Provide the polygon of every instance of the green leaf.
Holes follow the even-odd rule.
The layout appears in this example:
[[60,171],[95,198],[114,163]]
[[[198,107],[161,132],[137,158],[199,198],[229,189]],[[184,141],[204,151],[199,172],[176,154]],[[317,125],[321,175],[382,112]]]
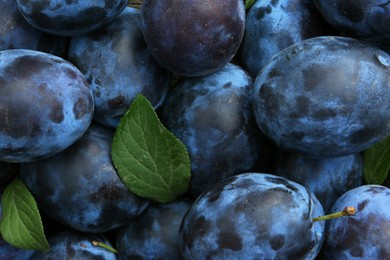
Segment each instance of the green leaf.
[[6,187],[3,193],[1,202],[2,204],[2,213],[0,225],[0,229],[3,239],[14,246],[23,249],[46,251],[50,249],[50,248],[45,236],[42,223],[36,202],[32,195],[22,181],[15,179]]
[[112,158],[119,175],[129,190],[141,197],[148,198],[161,203],[167,203],[173,201],[178,197],[188,191],[190,178],[190,161],[187,150],[184,144],[179,140],[163,126],[153,108],[147,99],[139,94],[135,99],[126,113],[122,118],[120,124],[117,128],[113,139],[112,150]]
[[367,184],[382,184],[386,178],[390,167],[390,136],[383,139],[364,151],[364,179]]
[[257,1],[255,0],[245,0],[245,10],[249,10],[249,8]]

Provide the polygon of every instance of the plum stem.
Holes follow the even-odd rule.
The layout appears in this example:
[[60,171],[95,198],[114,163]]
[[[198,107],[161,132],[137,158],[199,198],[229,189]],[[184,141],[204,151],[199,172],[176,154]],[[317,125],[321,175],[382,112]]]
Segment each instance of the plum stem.
[[347,206],[341,211],[334,213],[326,215],[313,218],[312,221],[315,222],[319,221],[332,219],[341,217],[346,216],[351,216],[355,214],[356,213],[356,209],[355,208],[351,206]]
[[118,251],[114,248],[102,242],[101,242],[95,240],[91,242],[94,246],[98,246],[108,250],[116,254],[118,254]]
[[245,3],[245,10],[247,10],[257,1],[255,0],[246,0]]

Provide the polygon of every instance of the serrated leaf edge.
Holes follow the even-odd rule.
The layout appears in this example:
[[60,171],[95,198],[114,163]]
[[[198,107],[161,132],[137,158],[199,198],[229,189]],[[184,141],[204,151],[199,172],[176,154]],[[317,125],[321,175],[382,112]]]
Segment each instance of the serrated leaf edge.
[[[117,129],[123,129],[127,127],[121,126],[124,124],[128,126],[127,121],[131,118],[128,113],[132,113],[133,106],[139,106],[139,103],[143,101],[148,104],[148,108],[152,112],[154,116],[157,120],[159,129],[161,133],[161,135],[165,134],[174,140],[177,145],[180,146],[180,150],[186,151],[184,156],[186,159],[184,163],[181,167],[184,167],[185,163],[188,170],[185,174],[189,183],[190,175],[190,159],[185,145],[165,127],[159,119],[157,114],[146,98],[139,93],[128,110],[122,118],[120,123]],[[130,191],[137,195],[141,197],[146,197],[161,203],[166,203],[172,201],[179,196],[176,192],[172,190],[169,184],[173,183],[172,179],[167,183],[164,178],[160,174],[150,171],[154,174],[158,175],[163,184],[168,188],[162,191],[166,194],[168,190],[170,194],[166,195],[163,198],[160,194],[158,197],[154,196],[146,196],[141,192],[130,187],[128,187]],[[113,163],[115,168],[117,169],[118,173],[123,181],[127,182],[127,181],[131,182],[136,178],[131,178],[131,176],[124,176],[119,173],[123,171],[122,166],[118,165],[115,159],[113,159]],[[121,143],[118,139],[120,134],[116,132],[113,138],[113,145],[115,146]],[[140,145],[133,136],[131,137],[134,141],[139,147],[147,152],[152,159],[154,157],[149,153],[150,149],[146,150]],[[143,181],[143,184],[149,185],[155,189],[160,187],[151,184],[146,181]],[[128,152],[126,148],[123,148],[122,151],[134,157],[130,154]],[[112,150],[112,158],[114,158],[115,151]],[[138,162],[145,168],[150,170],[141,163],[143,162]],[[141,116],[138,111],[138,120]],[[156,172],[159,172],[158,167],[156,167]],[[188,191],[188,182],[186,188]],[[120,132],[123,134],[124,130]],[[143,139],[145,136],[143,133]],[[129,171],[126,168],[125,171]],[[135,157],[134,159],[138,161]],[[155,165],[155,161],[153,160],[153,161]],[[136,176],[138,174],[133,174]],[[172,167],[172,164],[169,166]],[[147,143],[145,140],[145,144]]]
[[[34,198],[22,181],[18,179],[14,179],[6,188],[3,193],[2,202],[3,211],[0,223],[0,231],[4,240],[14,246],[22,249],[31,250],[48,251],[50,247],[44,234],[44,230],[38,207]],[[19,215],[24,214],[33,225],[39,224],[34,230],[28,228],[28,227],[21,219],[16,225],[17,232],[12,232],[12,220],[7,221],[7,217],[10,218],[15,214]],[[9,197],[13,195],[12,202],[18,201],[26,204],[24,208],[32,214],[31,216],[25,212],[18,210],[16,204],[10,203],[9,207],[3,207],[8,206],[5,202]],[[35,240],[28,243],[20,236],[21,224],[24,228],[24,231],[27,231]],[[32,215],[37,213],[38,224],[32,220]],[[14,243],[15,239],[12,239],[18,236],[18,243]],[[27,204],[26,203],[26,199],[31,200],[31,204]],[[16,189],[10,191],[11,188]],[[15,195],[20,194],[20,197]]]

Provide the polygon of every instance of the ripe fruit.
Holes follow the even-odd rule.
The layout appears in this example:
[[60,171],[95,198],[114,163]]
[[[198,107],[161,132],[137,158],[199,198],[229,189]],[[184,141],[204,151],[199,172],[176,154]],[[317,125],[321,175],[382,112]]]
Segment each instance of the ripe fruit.
[[312,218],[323,215],[323,209],[315,195],[299,184],[290,181],[284,178],[268,174],[256,173],[245,173],[228,178],[215,185],[208,191],[202,194],[192,205],[184,217],[180,230],[182,254],[185,259],[220,259],[224,258],[237,259],[314,259],[320,250],[323,240],[324,222],[312,223]]
[[0,0],[0,50],[11,49],[25,49],[36,50],[64,57],[68,46],[68,38],[51,35],[43,32],[31,26],[19,12],[17,4],[15,0]]
[[41,210],[56,221],[76,230],[84,232],[95,233],[105,232],[126,224],[143,211],[150,202],[131,193],[120,179],[112,163],[110,155],[113,131],[97,124],[92,124],[84,135],[70,147],[57,155],[30,163],[21,164],[20,177],[34,196]]
[[140,14],[139,10],[128,7],[109,24],[93,32],[72,38],[69,49],[69,60],[78,67],[90,84],[94,96],[95,104],[94,120],[106,126],[114,128],[118,126],[121,117],[125,114],[136,95],[140,93],[144,95],[152,104],[156,108],[162,104],[168,90],[170,82],[170,77],[167,71],[161,67],[153,57],[150,50],[146,44],[140,26]]
[[367,1],[365,0],[315,0],[313,1],[324,18],[333,26],[338,30],[346,35],[367,41],[387,50],[390,51],[390,27],[388,26],[390,23],[390,6],[388,1],[384,0]]
[[79,35],[85,33],[95,30],[106,24],[122,12],[128,3],[128,0],[99,0],[89,1],[49,0],[45,1],[37,0],[17,0],[18,7],[21,13],[30,24],[40,30],[54,35],[71,36]]
[[299,42],[285,49],[275,56],[262,70],[257,77],[254,84],[254,107],[256,120],[262,132],[283,149],[309,156],[321,158],[341,156],[359,152],[365,149],[390,134],[390,56],[376,47],[355,39],[344,37],[316,37]]
[[142,7],[142,29],[147,43],[151,49],[153,54],[160,63],[169,70],[176,74],[187,76],[200,76],[212,73],[226,65],[233,57],[237,51],[241,42],[244,33],[245,21],[245,15],[244,4],[242,0],[186,0],[182,1],[170,0],[144,0]]
[[239,51],[241,59],[252,76],[256,77],[260,69],[264,67],[275,54],[295,43],[308,38],[327,34],[329,30],[326,23],[314,5],[313,1],[301,0],[264,0],[260,1],[256,1],[254,5],[247,11],[244,37]]
[[257,167],[264,148],[262,144],[263,137],[257,127],[253,117],[251,93],[252,89],[252,79],[246,72],[236,65],[228,64],[217,72],[203,77],[185,78],[169,93],[162,107],[162,120],[167,128],[186,145],[191,161],[191,173],[190,194],[196,196],[224,178],[247,171],[251,171]]
[[184,215],[193,201],[193,198],[185,197],[170,203],[165,204],[155,203],[151,203],[148,208],[129,224],[120,228],[116,238],[116,242],[118,251],[118,260],[133,259],[182,259],[179,243],[179,227]]
[[64,59],[45,53],[36,51],[19,49],[20,50],[8,50],[0,51],[0,160],[11,162],[26,162],[35,160],[55,154],[63,150],[80,138],[90,125],[94,109],[94,102],[91,90],[85,81],[84,77],[76,67]]
[[338,198],[347,191],[363,184],[363,159],[362,154],[358,153],[340,157],[319,159],[285,152],[281,152],[278,157],[278,160],[276,164],[276,174],[301,184],[313,192],[322,204],[325,213],[330,213],[329,209]]
[[351,190],[342,195],[334,204],[331,209],[332,212],[341,211],[345,206],[352,205],[356,207],[356,212],[353,216],[346,218],[340,218],[328,220],[325,231],[325,239],[322,252],[326,260],[327,259],[388,259],[390,252],[390,245],[389,241],[390,233],[390,189],[386,187],[378,185],[364,185]]

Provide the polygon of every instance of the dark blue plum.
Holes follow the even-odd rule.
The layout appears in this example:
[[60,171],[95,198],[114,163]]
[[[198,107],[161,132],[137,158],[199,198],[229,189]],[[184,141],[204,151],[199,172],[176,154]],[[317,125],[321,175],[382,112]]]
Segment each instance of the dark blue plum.
[[323,36],[304,40],[285,49],[273,57],[270,62],[261,70],[254,83],[254,110],[257,123],[262,132],[272,140],[282,149],[308,156],[320,158],[343,156],[363,151],[376,142],[390,134],[390,99],[390,56],[378,48],[355,39],[344,37],[331,37]]
[[53,54],[58,56],[65,57],[69,41],[69,38],[50,35],[36,29],[29,24],[20,13],[15,0],[0,0],[0,50],[13,49],[27,49],[40,51]]
[[324,230],[324,222],[317,222],[313,223],[312,218],[323,215],[323,209],[315,195],[299,184],[275,175],[259,173],[244,173],[226,179],[213,186],[210,190],[202,194],[192,205],[184,217],[180,228],[181,244],[182,253],[185,259],[315,259],[322,245]]
[[166,127],[186,145],[191,161],[191,174],[190,193],[195,197],[218,181],[233,175],[254,169],[261,160],[263,148],[262,143],[263,138],[255,123],[252,110],[252,79],[246,72],[236,65],[228,64],[219,71],[205,77],[184,78],[173,91],[169,93],[163,105],[161,117]]
[[380,47],[390,51],[390,6],[388,0],[313,0],[323,17],[334,27],[346,35],[368,41]]
[[363,184],[363,156],[359,153],[340,157],[319,159],[293,154],[294,153],[281,152],[278,157],[276,173],[278,175],[301,184],[314,193],[321,203],[324,209],[325,213],[332,213],[328,212],[333,203],[343,194],[349,190],[357,187]]
[[223,67],[232,60],[238,49],[243,37],[245,24],[245,17],[244,2],[241,0],[216,0],[212,1],[196,0],[186,0],[182,1],[170,0],[144,0],[142,6],[142,28],[146,41],[150,47],[153,54],[160,63],[169,70],[176,74],[186,76],[203,76],[215,72]]
[[91,243],[94,241],[100,242],[112,247],[110,241],[104,236],[100,234],[91,234],[78,232],[71,230],[66,230],[49,237],[48,241],[50,246],[50,250],[46,252],[37,251],[31,256],[30,260],[39,260],[70,259],[95,260],[100,259],[109,260],[113,260],[117,259],[116,254],[102,247],[96,246]]
[[140,14],[139,10],[133,8],[127,7],[121,14],[110,23],[102,28],[91,33],[76,37],[72,39],[69,50],[69,60],[81,70],[91,85],[95,100],[95,109],[94,120],[109,127],[116,127],[119,123],[120,119],[128,109],[135,96],[140,93],[144,95],[152,104],[156,109],[163,102],[170,84],[170,75],[153,57],[150,50],[146,44],[140,26]]
[[80,138],[90,125],[94,109],[94,102],[92,93],[82,74],[74,65],[59,57],[41,52],[30,50],[20,49],[16,50],[0,50],[0,161],[17,162],[27,162],[53,155],[63,150]]
[[241,59],[248,71],[255,77],[258,73],[269,61],[275,54],[287,47],[302,40],[317,36],[328,35],[332,33],[329,26],[315,7],[313,0],[268,0],[264,1],[256,1],[254,5],[250,8],[246,15],[245,32],[242,44],[239,51]]
[[20,12],[26,20],[29,23],[36,28],[49,34],[65,36],[72,36],[79,35],[93,31],[103,26],[119,15],[128,4],[128,0],[96,0],[92,1],[64,0],[49,0],[45,1],[39,0],[16,0]]
[[378,185],[363,185],[347,192],[340,197],[334,204],[331,209],[332,212],[342,211],[345,206],[352,206],[356,208],[356,214],[349,217],[345,217],[329,220],[326,225],[325,232],[325,240],[323,245],[322,254],[325,259],[389,259],[390,253],[390,245],[389,241],[390,231],[390,189],[386,187]]
[[128,223],[146,208],[149,201],[139,197],[130,192],[120,179],[111,160],[111,144],[114,130],[93,123],[84,135],[75,143],[63,152],[48,158],[29,163],[21,164],[20,176],[35,198],[40,209],[46,214],[63,225],[83,232],[98,233],[109,231]]
[[153,203],[140,215],[128,225],[120,228],[116,240],[118,252],[118,259],[182,259],[179,243],[180,239],[179,234],[179,227],[185,213],[193,202],[193,198],[184,197],[170,203],[166,204]]

